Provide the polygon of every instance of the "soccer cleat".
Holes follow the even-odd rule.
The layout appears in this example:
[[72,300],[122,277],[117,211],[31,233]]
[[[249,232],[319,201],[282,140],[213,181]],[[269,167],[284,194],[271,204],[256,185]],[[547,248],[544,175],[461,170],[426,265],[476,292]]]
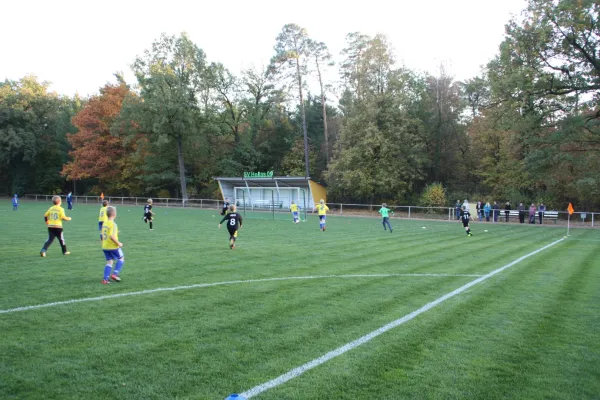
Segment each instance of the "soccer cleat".
[[121,278],[117,275],[116,274],[112,274],[110,277],[110,279],[116,282],[121,282]]
[[64,253],[62,254],[64,255],[68,255],[72,254],[68,251]]
[[110,284],[110,281],[106,279],[103,279],[101,283],[104,284]]
[[46,252],[42,250],[41,252],[40,250],[40,256],[42,257],[46,257]]

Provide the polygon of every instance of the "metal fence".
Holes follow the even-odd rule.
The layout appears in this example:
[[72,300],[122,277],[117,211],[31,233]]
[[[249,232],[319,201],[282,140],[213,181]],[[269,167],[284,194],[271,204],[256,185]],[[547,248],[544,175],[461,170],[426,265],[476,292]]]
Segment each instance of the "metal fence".
[[[389,205],[388,208],[393,211],[393,218],[436,220],[444,220],[451,221],[457,219],[454,207],[437,207],[399,206]],[[556,217],[542,217],[543,224],[554,225],[566,225],[569,220],[572,227],[597,227],[600,213],[581,211],[573,213],[570,217],[568,211],[547,210],[547,213],[553,212]],[[192,199],[184,200],[180,198],[153,198],[153,205],[160,207],[180,207],[218,210],[223,206],[223,201],[218,199]],[[381,205],[327,203],[330,210],[328,215],[338,215],[368,217],[379,217],[378,211]],[[245,207],[248,211],[265,212],[269,214],[286,213],[290,212],[286,208],[274,203],[265,205],[263,202],[255,204],[248,204],[244,201]],[[142,205],[146,203],[148,197],[133,197],[107,196],[105,197],[111,204],[132,205]],[[73,204],[99,204],[101,200],[99,196],[73,196]],[[21,199],[50,202],[53,195],[37,194],[25,194]],[[496,223],[491,212],[489,222],[483,217],[481,223],[492,223],[506,224],[504,210],[500,209]],[[508,223],[520,223],[517,215],[511,215]],[[529,223],[528,211],[525,211],[525,224]],[[539,216],[536,212],[535,224],[539,224]],[[313,211],[309,208],[301,211],[309,213]],[[473,215],[474,221],[479,221],[478,215]]]
[[[152,198],[154,206],[165,207],[183,207],[207,209],[215,209],[222,206],[223,201],[214,199],[190,199],[186,200],[178,198]],[[110,196],[104,196],[106,200],[115,205],[141,205],[146,204],[148,197],[132,197]],[[72,196],[73,204],[99,204],[103,200],[98,196]],[[26,194],[20,198],[26,200],[45,201],[49,203],[54,195],[36,194]],[[64,198],[66,196],[60,196]]]

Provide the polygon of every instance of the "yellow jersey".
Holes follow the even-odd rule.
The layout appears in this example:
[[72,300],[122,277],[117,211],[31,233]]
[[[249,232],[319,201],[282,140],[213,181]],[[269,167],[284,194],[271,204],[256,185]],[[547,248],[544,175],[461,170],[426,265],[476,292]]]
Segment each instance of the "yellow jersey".
[[326,215],[326,212],[330,209],[324,204],[320,204],[316,206],[316,207],[318,211],[318,215]]
[[298,205],[294,204],[291,204],[290,207],[290,211],[293,212],[297,212],[298,210]]
[[99,217],[99,222],[103,222],[103,223],[107,221],[107,217],[106,213],[107,207],[104,207],[104,206],[100,208]]
[[44,215],[47,219],[47,223],[48,227],[52,227],[63,228],[62,220],[66,218],[64,210],[61,206],[57,205],[52,205],[54,206],[50,207]]
[[103,225],[102,230],[102,250],[114,250],[119,248],[118,244],[114,242],[110,237],[114,235],[118,242],[118,228],[117,224],[110,220],[106,220]]

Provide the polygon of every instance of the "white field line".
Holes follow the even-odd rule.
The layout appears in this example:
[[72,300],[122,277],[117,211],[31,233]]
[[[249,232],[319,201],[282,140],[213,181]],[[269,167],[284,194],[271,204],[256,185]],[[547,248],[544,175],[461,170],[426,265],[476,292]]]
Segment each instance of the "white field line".
[[43,308],[86,302],[98,301],[124,297],[142,295],[163,292],[227,285],[252,283],[293,280],[305,280],[335,278],[341,278],[345,279],[352,278],[374,278],[397,277],[477,277],[482,275],[472,274],[455,274],[433,273],[406,273],[404,274],[361,274],[339,275],[301,276],[280,277],[257,279],[227,281],[210,283],[206,283],[146,290],[133,292],[128,292],[102,296],[67,300],[42,304],[18,307],[9,309],[0,310],[0,314],[4,314]]
[[540,248],[515,260],[508,264],[476,279],[453,291],[444,295],[403,317],[387,324],[374,331],[323,355],[309,362],[291,370],[280,376],[246,391],[240,394],[245,398],[248,399],[287,382],[316,367],[367,342],[384,333],[415,318],[419,315],[429,310],[448,299],[453,297],[461,293],[475,285],[486,280],[491,277],[540,252],[561,242],[564,238],[558,240]]

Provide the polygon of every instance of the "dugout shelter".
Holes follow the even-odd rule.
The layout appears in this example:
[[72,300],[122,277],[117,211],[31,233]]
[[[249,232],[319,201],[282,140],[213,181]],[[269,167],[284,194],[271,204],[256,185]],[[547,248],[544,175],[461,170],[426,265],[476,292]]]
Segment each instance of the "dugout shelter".
[[223,199],[228,198],[240,208],[254,210],[266,209],[288,211],[292,200],[304,211],[311,210],[322,199],[326,201],[326,188],[306,177],[281,177],[257,173],[248,173],[243,177],[218,177],[214,179],[218,182]]

